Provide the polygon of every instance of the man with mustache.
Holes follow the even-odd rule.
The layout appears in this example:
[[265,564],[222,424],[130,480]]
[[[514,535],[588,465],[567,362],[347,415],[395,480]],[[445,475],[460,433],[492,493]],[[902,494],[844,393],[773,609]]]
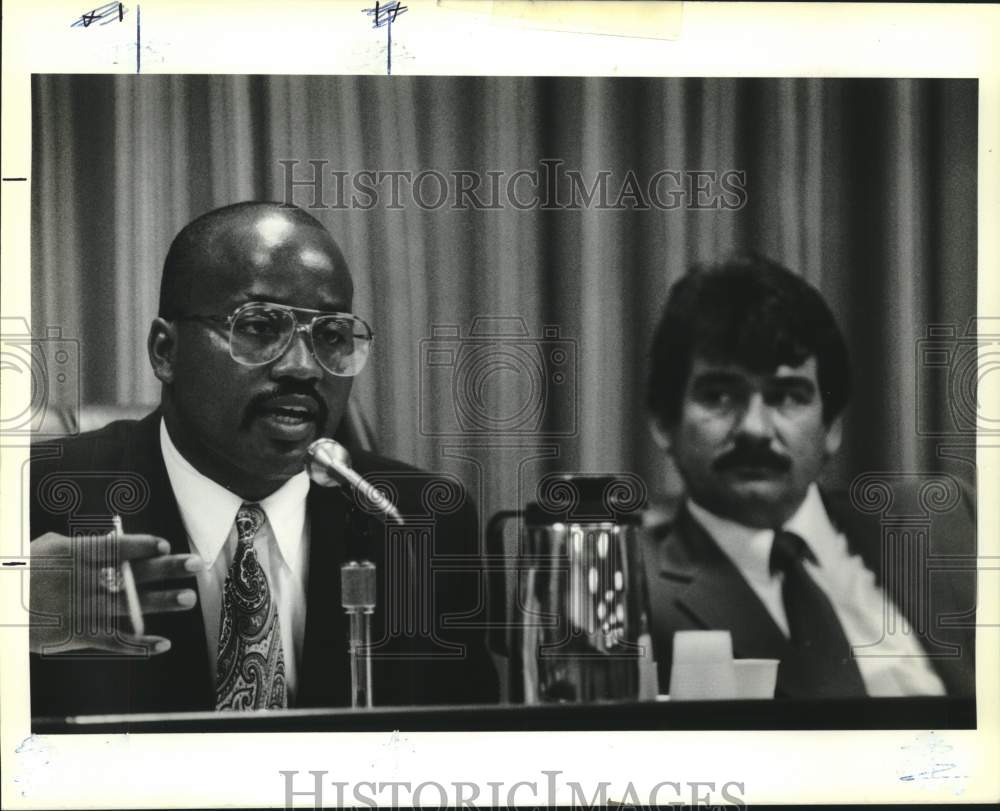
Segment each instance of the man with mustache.
[[[669,685],[673,635],[677,630],[721,629],[731,631],[735,657],[780,659],[776,696],[798,698],[974,694],[973,632],[970,620],[950,624],[940,619],[975,610],[974,574],[969,571],[904,572],[900,577],[884,567],[879,517],[858,509],[845,495],[823,491],[816,483],[826,462],[841,447],[843,410],[851,394],[850,367],[844,339],[820,294],[800,277],[763,257],[740,255],[716,265],[695,268],[672,287],[652,344],[648,397],[655,437],[677,466],[687,494],[673,519],[652,528],[645,543],[655,653],[663,693]],[[973,507],[967,498],[945,514],[934,516],[931,553],[975,554]]]
[[[475,575],[433,571],[433,555],[476,562],[476,513],[461,491],[439,515],[427,515],[425,492],[436,480],[404,464],[351,448],[353,467],[393,491],[400,514],[421,516],[419,530],[392,536],[375,516],[341,492],[313,485],[303,468],[308,446],[318,438],[335,436],[345,412],[353,378],[365,365],[373,336],[367,324],[353,313],[353,285],[344,256],[326,229],[304,210],[276,203],[251,202],[213,210],[190,223],[175,237],[164,263],[158,316],[150,327],[147,349],[153,372],[162,384],[161,406],[144,420],[116,422],[99,431],[33,448],[31,522],[32,545],[32,711],[35,716],[128,712],[335,706],[351,703],[346,620],[341,604],[340,565],[356,557],[377,563],[377,607],[373,622],[375,705],[495,701],[498,684],[481,635],[455,624],[454,614],[474,615],[480,602]],[[146,633],[135,634],[128,620],[127,583],[114,564],[127,560],[134,575]],[[123,517],[121,531],[107,535],[114,513]]]

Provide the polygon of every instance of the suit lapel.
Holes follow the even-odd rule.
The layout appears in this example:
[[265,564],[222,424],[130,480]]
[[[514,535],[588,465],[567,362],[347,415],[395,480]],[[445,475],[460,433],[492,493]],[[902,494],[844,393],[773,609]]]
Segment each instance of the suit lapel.
[[[208,709],[214,707],[214,687],[211,683],[204,623],[200,604],[190,611],[170,612],[146,616],[146,634],[161,635],[170,639],[172,644],[170,652],[151,658],[144,670],[150,675],[148,680],[136,680],[136,693],[145,688],[154,693],[147,699],[157,706],[167,703],[170,709]],[[126,531],[151,533],[164,538],[171,544],[171,554],[190,553],[190,547],[162,457],[159,438],[160,414],[158,410],[140,422],[124,450],[125,469],[136,471],[149,485],[149,499],[143,507],[124,521]],[[191,580],[176,582],[177,587],[191,587]]]
[[660,586],[656,591],[659,600],[671,600],[699,626],[708,629],[727,629],[732,632],[735,657],[740,658],[780,658],[788,646],[784,636],[756,595],[733,564],[699,523],[682,507],[678,516],[675,529],[680,543],[677,547],[683,554],[668,557],[663,547],[659,564]]
[[[734,659],[755,658],[784,659],[790,651],[788,641],[752,588],[703,527],[682,507],[666,538],[652,543],[653,558],[646,563],[655,574],[655,582],[650,584],[650,602],[662,688],[671,665],[673,632],[687,628],[729,630],[732,634]],[[810,697],[809,687],[796,681],[793,677],[783,677],[779,697]]]

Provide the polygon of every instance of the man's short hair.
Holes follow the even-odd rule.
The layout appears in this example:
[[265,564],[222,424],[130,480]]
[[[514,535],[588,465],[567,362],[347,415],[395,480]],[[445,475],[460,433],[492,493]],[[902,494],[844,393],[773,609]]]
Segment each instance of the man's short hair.
[[182,314],[184,301],[193,275],[200,273],[204,246],[218,234],[232,227],[241,221],[252,221],[255,216],[268,211],[280,212],[296,222],[326,232],[322,223],[303,209],[291,204],[274,201],[244,201],[212,210],[203,214],[184,226],[171,243],[162,269],[158,313],[161,317],[170,318]]
[[682,400],[695,355],[716,363],[736,363],[756,373],[768,373],[783,365],[797,367],[814,355],[817,361],[817,377],[822,398],[824,421],[828,424],[843,410],[851,394],[850,364],[846,345],[832,314],[820,293],[803,279],[777,263],[756,254],[737,254],[718,264],[696,265],[672,286],[652,343],[647,402],[651,412],[665,427],[676,423],[680,416]]

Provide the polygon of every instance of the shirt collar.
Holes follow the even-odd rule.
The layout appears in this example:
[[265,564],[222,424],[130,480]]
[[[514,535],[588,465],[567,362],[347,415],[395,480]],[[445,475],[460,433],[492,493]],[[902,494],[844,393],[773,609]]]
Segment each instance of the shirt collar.
[[784,526],[783,528],[795,533],[805,540],[816,557],[818,565],[822,568],[838,556],[846,552],[846,540],[835,528],[827,512],[817,485],[812,483],[802,504],[789,521]]
[[[772,577],[769,566],[770,555],[774,537],[774,530],[749,527],[713,514],[689,498],[688,507],[691,514],[746,577],[757,582],[768,582]],[[800,507],[783,528],[796,533],[806,541],[821,567],[837,553],[838,544],[845,543],[835,529],[827,513],[816,484],[812,482]]]
[[[208,566],[213,565],[224,546],[234,525],[237,513],[244,500],[197,470],[186,460],[173,443],[166,428],[165,421],[160,419],[160,446],[168,476],[177,501],[182,521],[196,552]],[[306,498],[310,485],[308,475],[303,471],[290,479],[276,491],[259,502],[267,517],[282,556],[292,571],[298,571],[302,561],[303,549],[302,539],[306,513]]]

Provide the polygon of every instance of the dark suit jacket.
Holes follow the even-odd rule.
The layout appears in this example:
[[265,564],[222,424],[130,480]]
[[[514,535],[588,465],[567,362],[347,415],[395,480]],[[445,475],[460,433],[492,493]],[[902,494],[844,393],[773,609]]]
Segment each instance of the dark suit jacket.
[[[311,528],[307,616],[295,705],[302,708],[349,705],[347,627],[340,599],[340,563],[351,558],[373,559],[380,573],[372,640],[382,640],[375,650],[373,692],[376,705],[489,702],[498,699],[497,677],[481,634],[463,627],[486,607],[478,566],[478,535],[475,511],[457,481],[425,473],[395,461],[352,449],[352,461],[357,472],[388,487],[407,523],[407,532],[390,536],[383,524],[344,498],[343,492],[312,485],[306,504]],[[121,513],[126,532],[147,532],[167,538],[174,554],[191,551],[159,447],[159,412],[139,421],[120,421],[92,433],[32,447],[31,538],[52,530],[64,534],[108,531],[110,514]],[[214,686],[211,682],[201,605],[190,611],[147,616],[146,632],[171,638],[172,648],[167,653],[139,660],[89,653],[31,657],[32,715],[45,716],[96,713],[180,711],[214,709]]]
[[[967,499],[947,513],[934,515],[925,522],[873,515],[854,509],[845,497],[824,495],[824,503],[835,526],[846,535],[850,551],[861,556],[880,584],[917,631],[916,636],[931,657],[930,661],[951,696],[974,696],[974,638],[975,572],[969,557],[975,554],[975,521]],[[658,666],[661,692],[668,692],[673,634],[679,630],[720,629],[731,630],[735,658],[783,658],[788,648],[787,640],[757,596],[727,556],[682,504],[674,520],[644,532],[644,561],[648,580],[654,650]],[[908,556],[883,554],[883,527],[910,550]],[[786,697],[810,698],[807,688],[790,684]],[[926,535],[919,537],[922,523],[929,527],[929,550]],[[904,574],[899,566],[912,566]]]

